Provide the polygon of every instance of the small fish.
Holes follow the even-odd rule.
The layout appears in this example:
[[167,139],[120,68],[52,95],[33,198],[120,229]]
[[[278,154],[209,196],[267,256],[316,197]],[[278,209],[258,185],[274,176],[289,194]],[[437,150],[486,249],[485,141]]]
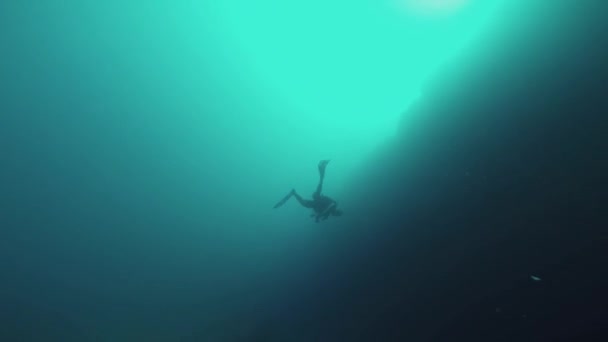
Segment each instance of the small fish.
[[537,281],[537,282],[542,280],[541,278],[533,275],[530,276],[530,277],[533,281]]

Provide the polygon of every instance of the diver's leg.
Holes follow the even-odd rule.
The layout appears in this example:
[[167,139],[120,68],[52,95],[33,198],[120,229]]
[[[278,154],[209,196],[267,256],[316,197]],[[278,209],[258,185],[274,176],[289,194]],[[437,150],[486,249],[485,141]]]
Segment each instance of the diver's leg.
[[308,200],[304,199],[294,190],[292,190],[292,193],[293,195],[303,207],[308,208],[312,208],[313,206],[313,201]]
[[316,190],[313,195],[313,198],[317,198],[321,195],[325,172],[326,167],[329,162],[329,160],[321,160],[318,165],[319,175],[319,182]]

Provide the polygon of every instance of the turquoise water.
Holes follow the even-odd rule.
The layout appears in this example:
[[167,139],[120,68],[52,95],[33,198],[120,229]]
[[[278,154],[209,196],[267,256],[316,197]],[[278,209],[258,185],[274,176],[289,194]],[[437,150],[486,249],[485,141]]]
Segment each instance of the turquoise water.
[[[299,334],[268,322],[288,311],[290,300],[311,296],[300,284],[337,259],[347,226],[367,219],[352,211],[354,199],[342,195],[357,192],[355,179],[374,153],[394,138],[398,126],[407,127],[409,106],[424,95],[427,82],[464,51],[484,51],[475,41],[497,23],[517,24],[516,11],[504,12],[502,1],[324,1],[288,2],[272,0],[246,1],[160,1],[127,1],[4,2],[0,5],[1,81],[0,141],[4,147],[2,228],[7,238],[2,240],[3,265],[11,275],[5,282],[5,301],[14,315],[6,319],[11,332],[36,341],[254,341],[274,332],[298,340]],[[293,201],[276,211],[271,206],[292,188],[309,197],[317,183],[317,161],[330,158],[324,191],[339,200],[346,216],[317,224]]]

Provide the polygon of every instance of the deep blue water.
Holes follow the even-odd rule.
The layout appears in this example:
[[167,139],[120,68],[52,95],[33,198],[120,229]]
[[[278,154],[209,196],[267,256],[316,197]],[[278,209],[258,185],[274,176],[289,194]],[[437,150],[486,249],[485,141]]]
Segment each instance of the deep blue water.
[[[105,17],[91,12],[95,7],[0,4],[0,154],[0,341],[582,341],[605,336],[608,319],[606,204],[608,164],[608,132],[606,6],[592,0],[554,5],[540,4],[506,9],[501,20],[434,72],[415,102],[404,98],[405,111],[389,137],[367,147],[350,132],[344,116],[335,119],[345,127],[340,136],[307,135],[317,121],[281,115],[290,105],[267,106],[269,87],[238,81],[247,71],[212,68],[221,64],[223,44],[203,35],[201,46],[213,47],[216,55],[188,49],[162,28],[159,12],[136,18],[102,5]],[[293,187],[308,198],[318,181],[317,161],[329,157],[324,192],[336,198],[345,215],[317,223],[292,199],[276,211],[271,206]],[[116,32],[104,32],[94,20],[102,17],[116,23]],[[133,37],[156,37],[159,41],[140,41]],[[130,35],[115,34],[131,24]],[[174,7],[164,4],[168,18]],[[254,114],[269,109],[268,116]],[[222,24],[211,21],[204,28]]]

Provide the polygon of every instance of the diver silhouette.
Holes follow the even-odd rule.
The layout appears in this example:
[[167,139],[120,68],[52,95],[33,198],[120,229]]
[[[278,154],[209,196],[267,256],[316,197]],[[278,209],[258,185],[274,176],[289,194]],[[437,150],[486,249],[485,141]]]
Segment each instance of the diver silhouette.
[[315,217],[315,221],[319,223],[319,220],[325,220],[330,216],[342,216],[342,211],[337,208],[337,202],[329,197],[321,194],[325,175],[325,170],[330,160],[321,160],[318,165],[320,179],[316,190],[312,196],[312,200],[308,200],[303,198],[293,189],[273,207],[278,208],[285,204],[293,195],[303,207],[313,209],[314,213],[310,217]]

